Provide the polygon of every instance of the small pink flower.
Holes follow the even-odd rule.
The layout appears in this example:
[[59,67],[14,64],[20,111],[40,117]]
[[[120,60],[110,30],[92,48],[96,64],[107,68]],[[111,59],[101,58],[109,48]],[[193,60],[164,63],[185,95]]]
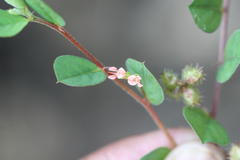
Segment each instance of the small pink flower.
[[141,81],[141,77],[137,75],[132,75],[128,77],[128,83],[133,86],[137,85],[137,86],[141,88],[143,85],[139,82]]
[[122,79],[126,76],[126,72],[123,68],[119,68],[121,69],[118,69],[116,75],[118,79]]
[[140,83],[139,83],[136,85],[140,88],[144,86]]
[[126,71],[122,68],[117,69],[116,67],[108,67],[108,69],[110,72],[109,71],[110,76],[109,74],[108,78],[113,80],[117,78],[120,79],[124,79],[126,76]]
[[109,67],[108,70],[111,71],[116,72],[117,70],[117,68],[115,67]]
[[115,75],[109,75],[108,78],[112,80],[116,79],[118,77]]
[[109,71],[108,74],[109,74],[108,78],[112,80],[119,79],[128,79],[128,83],[133,86],[137,85],[138,87],[142,87],[143,85],[139,82],[141,81],[141,77],[137,75],[132,75],[128,77],[129,72],[128,74],[122,67],[118,69],[115,67],[107,67],[108,71]]

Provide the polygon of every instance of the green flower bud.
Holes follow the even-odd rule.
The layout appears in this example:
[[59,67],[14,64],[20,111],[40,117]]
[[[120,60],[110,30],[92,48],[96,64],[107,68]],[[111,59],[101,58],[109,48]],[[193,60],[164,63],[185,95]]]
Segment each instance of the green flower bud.
[[164,71],[162,75],[160,77],[162,81],[164,86],[168,89],[173,90],[177,87],[178,78],[176,74],[171,71]]
[[193,106],[200,105],[201,98],[200,94],[198,90],[193,88],[184,88],[182,92],[182,96],[184,101],[186,104],[187,105]]
[[195,67],[187,65],[182,71],[182,80],[190,85],[199,84],[200,81],[204,79],[204,76],[202,68],[198,66],[195,66]]
[[229,154],[230,158],[230,160],[240,160],[240,146],[233,144]]

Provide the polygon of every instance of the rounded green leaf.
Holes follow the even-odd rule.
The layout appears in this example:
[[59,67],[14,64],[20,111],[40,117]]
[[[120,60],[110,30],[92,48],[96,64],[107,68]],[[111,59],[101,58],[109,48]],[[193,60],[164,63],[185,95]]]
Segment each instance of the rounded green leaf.
[[154,150],[140,159],[141,160],[164,160],[166,158],[170,151],[170,149],[165,147],[162,147],[158,148]]
[[41,0],[25,0],[28,5],[41,16],[46,20],[57,25],[61,26],[65,26],[65,22],[63,18],[49,6],[43,1]]
[[146,97],[152,104],[157,105],[161,104],[163,102],[164,98],[163,90],[162,89],[159,83],[149,70],[145,67],[144,63],[138,61],[133,59],[127,59],[126,64],[128,71],[132,74],[136,74],[140,75],[142,79],[141,82],[143,85],[144,95],[145,93]]
[[190,6],[189,5],[189,9],[196,24],[200,29],[206,32],[210,33],[215,31],[219,26],[221,22],[222,12],[222,0],[194,0]]
[[23,29],[29,22],[29,20],[21,16],[15,15],[11,15],[13,14],[8,13],[8,11],[5,11],[0,9],[0,37],[10,37],[14,36],[23,30]]
[[75,56],[69,55],[64,55],[56,58],[54,62],[54,69],[57,80],[57,82],[59,82],[69,86],[78,87],[92,86],[100,83],[104,81],[106,78],[105,74],[101,69],[91,62],[89,60]]
[[5,2],[11,5],[16,8],[25,8],[26,6],[25,2],[23,1],[25,0],[5,0]]
[[237,30],[231,35],[226,45],[224,58],[224,62],[219,68],[217,74],[217,80],[219,83],[223,83],[229,80],[232,76],[238,67],[240,63],[240,30]]
[[203,144],[204,143],[211,142],[216,144],[223,145],[221,146],[229,144],[229,137],[226,131],[222,126],[221,124],[211,117],[204,111],[201,108],[197,107],[184,107],[183,112],[184,118],[196,133],[199,137]]

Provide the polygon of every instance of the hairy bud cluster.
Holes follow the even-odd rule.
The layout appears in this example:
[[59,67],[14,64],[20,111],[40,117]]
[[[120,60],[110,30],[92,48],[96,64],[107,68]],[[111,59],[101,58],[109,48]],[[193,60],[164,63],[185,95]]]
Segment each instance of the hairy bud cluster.
[[182,71],[182,80],[188,84],[191,85],[196,85],[200,83],[204,78],[204,76],[202,68],[197,65],[194,67],[190,65],[187,65]]
[[182,98],[185,104],[188,105],[193,106],[200,105],[201,100],[201,96],[198,88],[196,87],[203,81],[204,77],[204,76],[202,68],[198,66],[194,66],[188,65],[182,70],[181,78],[182,79],[178,78],[177,74],[171,71],[165,70],[161,76],[160,77],[164,87],[166,93],[171,97],[177,99]]
[[170,71],[164,71],[162,75],[160,77],[162,82],[165,89],[165,93],[169,96],[173,98],[179,99],[180,95],[181,94],[178,94],[179,87],[178,84],[178,77],[174,72]]

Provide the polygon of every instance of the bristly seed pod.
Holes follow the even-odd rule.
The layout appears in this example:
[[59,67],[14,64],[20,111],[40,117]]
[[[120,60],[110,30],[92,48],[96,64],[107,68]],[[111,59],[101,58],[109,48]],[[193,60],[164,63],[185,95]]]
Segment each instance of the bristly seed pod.
[[166,88],[171,89],[175,89],[177,86],[178,78],[176,74],[174,72],[165,70],[161,76],[161,79],[164,84],[165,87],[166,85]]
[[200,105],[201,97],[201,96],[199,92],[196,88],[183,88],[182,95],[183,99],[186,104],[186,105],[195,106]]
[[182,71],[182,80],[188,84],[191,85],[196,85],[200,84],[200,82],[204,79],[204,75],[203,72],[202,67],[200,67],[197,65],[194,67],[190,65],[187,65]]
[[179,85],[179,80],[177,74],[176,74],[173,72],[169,70],[164,70],[163,74],[160,77],[164,87],[165,93],[169,96],[176,99],[180,98]]

